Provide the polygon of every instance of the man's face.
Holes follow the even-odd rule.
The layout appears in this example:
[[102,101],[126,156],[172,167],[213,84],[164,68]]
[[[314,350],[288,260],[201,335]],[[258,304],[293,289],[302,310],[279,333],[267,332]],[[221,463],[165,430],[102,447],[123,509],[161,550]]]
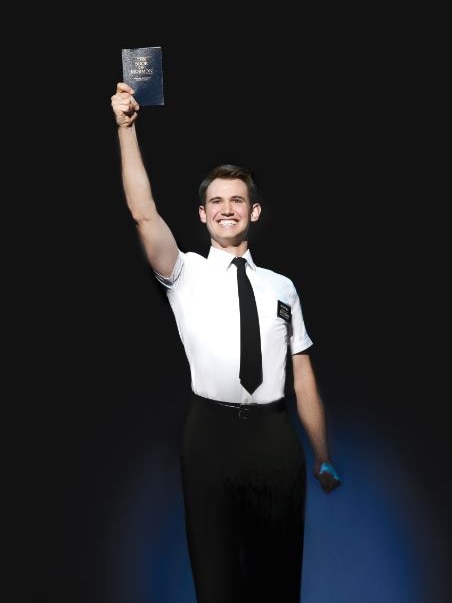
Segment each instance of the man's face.
[[207,188],[205,206],[199,206],[199,213],[201,221],[206,224],[208,230],[212,240],[222,247],[233,245],[238,245],[241,241],[246,240],[250,222],[258,220],[260,213],[260,205],[256,202],[251,208],[246,184],[241,179],[214,179]]

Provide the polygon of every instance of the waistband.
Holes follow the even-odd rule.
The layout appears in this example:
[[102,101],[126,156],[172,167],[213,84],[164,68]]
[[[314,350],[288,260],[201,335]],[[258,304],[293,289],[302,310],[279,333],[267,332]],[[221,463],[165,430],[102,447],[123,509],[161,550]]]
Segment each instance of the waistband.
[[232,411],[236,411],[240,417],[255,416],[261,416],[269,414],[274,414],[286,410],[286,398],[282,398],[276,401],[268,403],[255,403],[247,404],[226,402],[203,397],[192,392],[192,399],[207,403],[214,407],[223,408]]

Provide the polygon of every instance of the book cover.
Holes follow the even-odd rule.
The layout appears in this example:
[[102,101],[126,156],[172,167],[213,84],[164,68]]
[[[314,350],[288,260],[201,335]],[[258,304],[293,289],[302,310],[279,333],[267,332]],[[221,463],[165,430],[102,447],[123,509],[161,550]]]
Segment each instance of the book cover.
[[162,56],[162,48],[158,46],[156,47],[132,48],[122,50],[123,81],[133,88],[135,92],[134,96],[140,105],[164,105],[163,73]]

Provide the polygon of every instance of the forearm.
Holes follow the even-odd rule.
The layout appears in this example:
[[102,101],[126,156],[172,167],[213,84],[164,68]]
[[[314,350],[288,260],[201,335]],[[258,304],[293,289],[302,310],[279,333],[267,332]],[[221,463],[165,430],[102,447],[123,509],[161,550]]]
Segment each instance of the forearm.
[[123,186],[126,201],[132,216],[136,223],[141,242],[147,258],[152,268],[163,276],[170,276],[178,255],[178,246],[170,229],[158,212],[153,196],[150,182],[140,149],[134,122],[128,126],[119,126],[118,131],[121,159],[121,170]]
[[331,461],[327,432],[327,422],[325,410],[317,385],[316,378],[312,366],[309,355],[305,354],[296,354],[292,356],[294,379],[294,387],[296,398],[298,415],[310,442],[314,455],[314,475],[319,481],[324,492],[329,493],[336,489],[342,482]]
[[327,432],[327,424],[324,406],[315,383],[310,384],[312,385],[304,384],[295,390],[297,403],[297,413],[312,447],[316,465],[320,464],[329,460],[330,455]]
[[318,388],[316,379],[309,355],[305,354],[297,354],[292,357],[294,380],[294,389],[296,397],[297,407],[297,413],[307,435],[315,456],[316,464],[323,462],[328,461],[330,456],[327,433],[327,424],[325,410]]
[[122,183],[127,204],[134,220],[139,224],[143,221],[147,221],[157,219],[158,214],[152,193],[151,185],[143,160],[136,132],[135,123],[130,126],[126,126],[118,127],[118,135],[120,147]]

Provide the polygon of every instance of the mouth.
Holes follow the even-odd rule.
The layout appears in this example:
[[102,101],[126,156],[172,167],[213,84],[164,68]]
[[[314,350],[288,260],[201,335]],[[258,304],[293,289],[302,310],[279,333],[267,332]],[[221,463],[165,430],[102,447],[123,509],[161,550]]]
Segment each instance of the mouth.
[[226,228],[230,228],[236,225],[237,223],[237,221],[228,219],[229,220],[226,220],[222,219],[224,220],[219,220],[218,223],[221,226]]

